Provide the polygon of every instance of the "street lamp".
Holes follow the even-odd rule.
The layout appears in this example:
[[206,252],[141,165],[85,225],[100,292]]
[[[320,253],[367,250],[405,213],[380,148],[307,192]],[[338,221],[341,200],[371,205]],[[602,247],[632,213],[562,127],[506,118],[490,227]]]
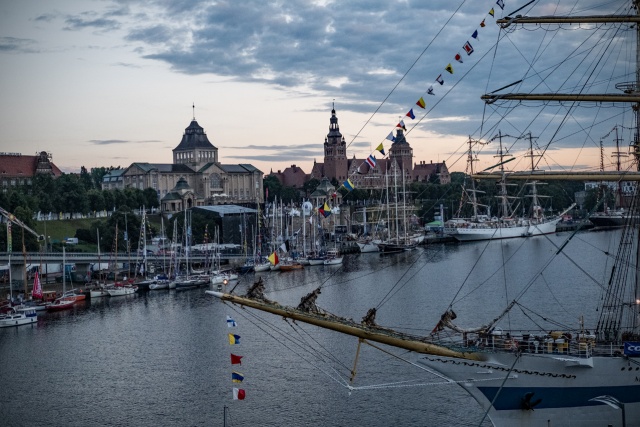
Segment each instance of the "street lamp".
[[588,400],[591,401],[595,401],[606,404],[613,408],[617,409],[621,409],[622,413],[622,427],[626,427],[626,420],[625,407],[624,403],[620,401],[612,396],[606,395],[602,395],[604,396],[599,396]]

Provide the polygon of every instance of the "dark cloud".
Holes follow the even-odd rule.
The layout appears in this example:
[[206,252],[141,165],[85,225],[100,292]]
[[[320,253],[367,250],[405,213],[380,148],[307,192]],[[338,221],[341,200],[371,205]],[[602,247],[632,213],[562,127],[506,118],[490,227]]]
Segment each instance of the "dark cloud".
[[87,141],[89,142],[96,145],[103,145],[124,144],[129,143],[132,141],[126,140],[107,139],[109,140],[91,140]]
[[[105,31],[114,30],[120,28],[121,24],[118,20],[112,19],[105,17],[96,17],[94,13],[88,12],[78,16],[70,16],[65,19],[65,23],[64,30],[73,31],[77,31],[89,28],[90,29],[95,29]],[[109,12],[105,16],[112,16]]]
[[36,45],[37,47],[37,43],[35,40],[10,37],[0,37],[0,52],[11,53],[32,53],[37,52]]
[[[408,129],[415,126],[433,133],[490,139],[500,130],[516,136],[531,132],[540,138],[542,147],[549,142],[574,147],[597,143],[602,135],[601,128],[611,128],[620,119],[620,111],[605,105],[593,105],[591,110],[582,110],[573,105],[550,106],[540,103],[526,106],[514,100],[486,104],[480,100],[481,95],[518,81],[509,91],[534,92],[566,91],[583,93],[611,90],[617,82],[634,81],[635,66],[625,51],[612,42],[634,29],[608,26],[592,32],[593,27],[571,28],[575,31],[551,31],[540,27],[535,31],[498,30],[494,19],[487,14],[491,4],[464,1],[456,11],[450,1],[424,1],[310,2],[306,0],[290,0],[286,2],[192,0],[188,1],[152,0],[129,1],[119,0],[114,7],[100,17],[89,13],[67,18],[67,29],[125,29],[125,40],[136,45],[133,49],[145,58],[165,62],[176,72],[187,74],[216,74],[235,81],[268,83],[287,92],[315,94],[335,98],[338,112],[352,111],[371,115],[376,123],[375,114],[403,114],[413,107],[416,120],[405,119]],[[553,7],[537,2],[518,12],[529,16],[576,13],[560,4]],[[601,14],[609,11],[596,8],[594,0],[584,0],[579,7],[590,14]],[[427,103],[425,111],[415,107],[415,103],[422,95]],[[467,41],[473,45],[474,53],[468,56],[462,47]],[[576,69],[586,70],[582,75],[569,79]],[[435,80],[441,74],[446,84],[440,86]],[[453,67],[453,75],[444,70],[449,62]],[[431,85],[436,96],[425,95]],[[458,52],[464,62],[460,63],[453,58]],[[502,12],[494,5],[497,18]],[[470,37],[476,29],[479,38]],[[482,20],[486,22],[486,28],[479,27]],[[369,143],[357,143],[362,149]]]

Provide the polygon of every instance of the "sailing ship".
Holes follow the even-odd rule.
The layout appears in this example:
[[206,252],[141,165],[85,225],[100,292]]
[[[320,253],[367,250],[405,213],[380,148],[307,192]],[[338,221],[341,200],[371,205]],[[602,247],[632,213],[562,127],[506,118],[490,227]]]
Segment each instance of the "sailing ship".
[[[258,281],[242,296],[212,291],[208,293],[224,301],[252,308],[356,337],[362,342],[376,342],[421,354],[417,362],[449,383],[459,385],[477,401],[495,426],[598,426],[609,425],[640,426],[640,275],[636,267],[640,259],[640,229],[635,221],[636,215],[628,215],[629,224],[617,233],[620,241],[608,282],[604,284],[596,323],[588,327],[581,321],[572,326],[553,323],[553,319],[526,309],[521,301],[524,291],[496,313],[494,318],[479,327],[460,327],[456,319],[461,316],[448,306],[428,336],[417,335],[383,327],[376,323],[376,308],[370,309],[360,322],[329,313],[318,307],[320,287],[305,296],[297,307],[283,306],[266,298],[264,284]],[[634,82],[616,85],[625,93],[609,95],[579,93],[566,95],[558,93],[536,94],[529,93],[499,94],[492,93],[482,96],[484,101],[521,100],[587,102],[625,102],[634,104],[636,124],[638,120],[640,97],[640,66],[636,58]],[[558,15],[538,17],[519,15],[496,20],[502,26],[531,24],[553,27],[574,24],[595,24],[592,28],[608,31],[612,23],[627,25],[635,30],[636,40],[640,40],[639,0],[632,3],[634,14],[603,15],[584,17]],[[509,175],[509,179],[563,179],[584,180],[593,179],[594,173],[552,172],[529,172]],[[514,308],[522,309],[524,320],[533,320],[531,328],[510,329]],[[640,158],[640,134],[636,126],[633,146],[636,159]],[[637,213],[640,195],[637,189],[629,210]],[[474,178],[502,179],[504,174],[475,174]],[[640,172],[624,173],[624,180],[640,181]],[[554,253],[562,257],[572,235]],[[471,314],[471,321],[477,321],[477,314]],[[541,277],[541,270],[533,276]]]
[[[558,224],[564,215],[576,205],[574,204],[559,214],[550,218],[545,216],[537,189],[538,181],[532,180],[526,183],[531,189],[529,196],[531,200],[531,213],[529,217],[517,216],[511,206],[511,200],[517,197],[508,195],[505,168],[505,164],[515,159],[503,146],[502,135],[500,131],[495,139],[499,139],[499,147],[496,157],[500,160],[495,166],[500,167],[499,195],[501,210],[501,217],[491,217],[489,207],[484,205],[487,214],[479,214],[477,195],[473,179],[471,189],[465,191],[463,196],[467,196],[473,208],[473,216],[468,219],[453,218],[445,224],[444,233],[460,241],[471,241],[526,237],[555,233]],[[469,139],[468,160],[468,169],[473,176],[473,162],[477,160],[474,156],[472,150],[473,145],[476,141]],[[531,171],[535,173],[534,152],[531,134],[529,133],[530,148],[527,156],[531,158]]]

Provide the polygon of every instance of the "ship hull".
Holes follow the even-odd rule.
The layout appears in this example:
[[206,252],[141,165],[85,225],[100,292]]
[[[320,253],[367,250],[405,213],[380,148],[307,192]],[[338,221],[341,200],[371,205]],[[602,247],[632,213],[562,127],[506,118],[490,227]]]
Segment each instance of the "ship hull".
[[623,404],[627,426],[640,426],[640,365],[635,361],[621,357],[605,357],[577,358],[561,355],[546,355],[522,354],[517,362],[514,353],[492,354],[486,362],[470,362],[448,357],[428,356],[420,358],[419,362],[455,381],[469,393],[484,409],[495,426],[589,426],[622,425],[623,411],[591,399],[605,396],[613,397]]
[[509,227],[498,227],[494,228],[486,227],[467,227],[465,228],[459,227],[451,229],[445,229],[445,233],[453,237],[459,241],[471,241],[488,240],[527,237],[555,233],[557,224],[559,219],[539,224],[526,225]]

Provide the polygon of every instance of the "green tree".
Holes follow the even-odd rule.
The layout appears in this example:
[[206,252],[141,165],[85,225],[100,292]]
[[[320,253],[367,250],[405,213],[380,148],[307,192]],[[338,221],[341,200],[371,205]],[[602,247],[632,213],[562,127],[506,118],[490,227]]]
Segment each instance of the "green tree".
[[106,207],[105,203],[105,199],[103,194],[105,192],[95,189],[91,189],[87,194],[88,199],[89,203],[89,208],[91,212],[96,212],[103,211]]
[[158,194],[153,188],[150,187],[143,190],[144,204],[147,208],[157,208],[159,207],[159,203]]

